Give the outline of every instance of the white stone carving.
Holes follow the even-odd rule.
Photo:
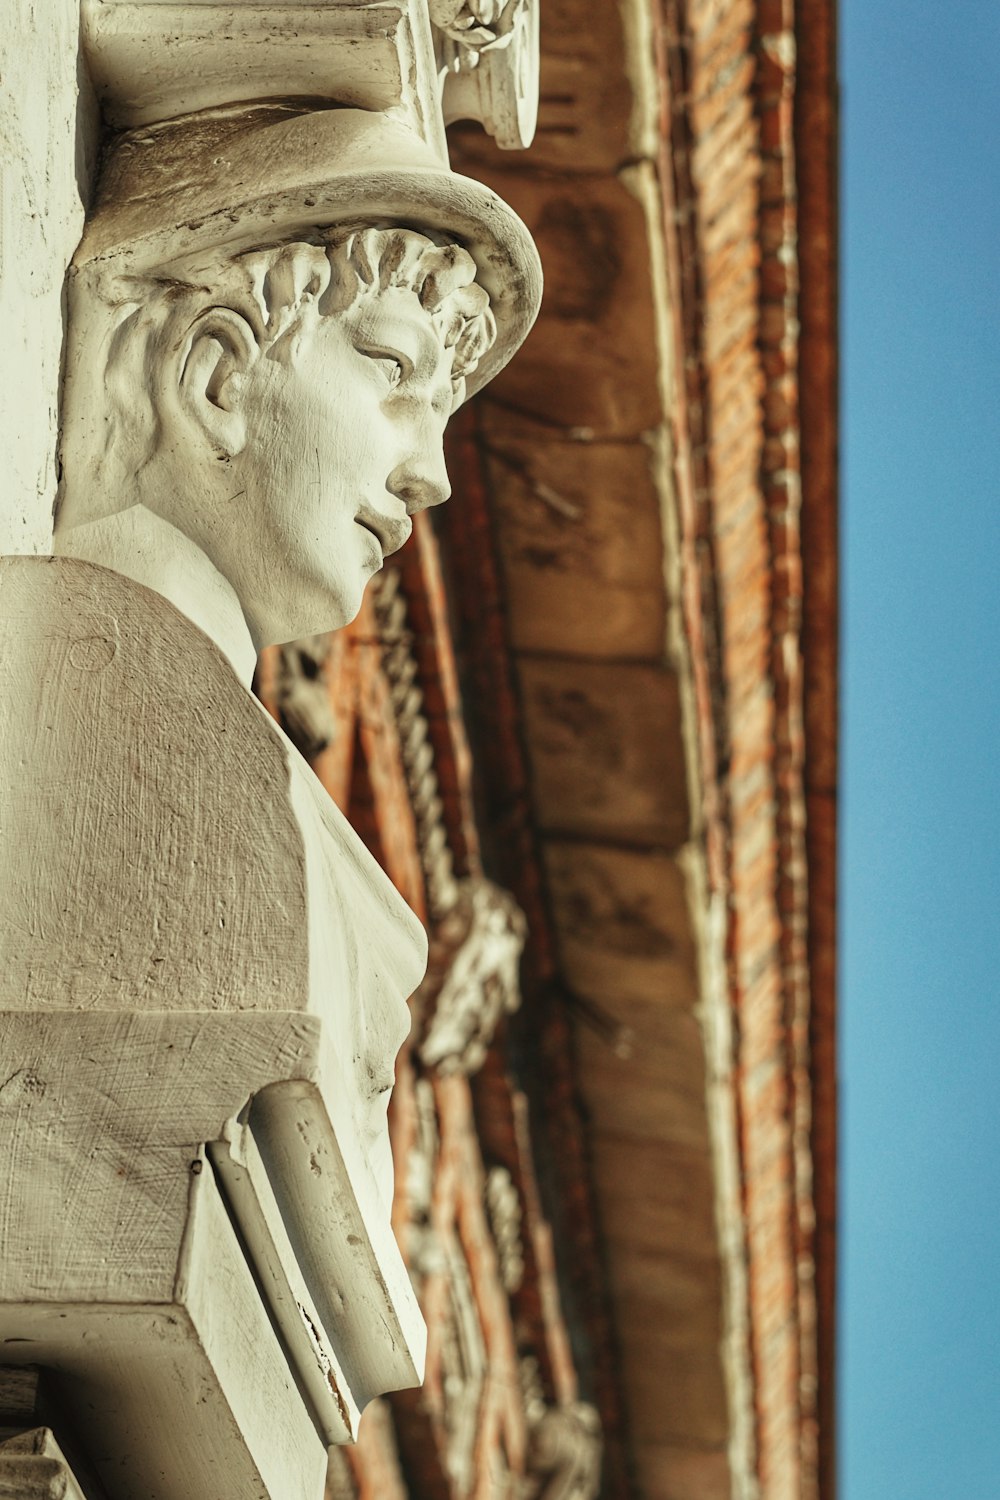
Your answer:
[[[496,1246],[499,1271],[505,1291],[510,1295],[519,1290],[524,1274],[524,1259],[522,1237],[522,1212],[519,1194],[508,1169],[496,1165],[487,1172],[484,1197],[492,1235]]]
[[[447,1266],[433,1222],[434,1183],[440,1145],[433,1086],[426,1078],[417,1078],[415,1082],[416,1133],[406,1160],[406,1185],[408,1214],[406,1237],[410,1275],[418,1289],[422,1288],[427,1276],[442,1272]]]
[[[602,1448],[600,1418],[595,1408],[588,1403],[577,1401],[547,1408],[532,1428],[528,1456],[528,1478],[524,1488],[525,1500],[594,1500],[600,1485]]]
[[[421,927],[299,754],[241,683],[217,647],[166,599],[120,573],[73,559],[0,559],[0,653],[5,691],[0,698],[0,754],[4,768],[1,797],[5,879],[0,885],[0,971],[6,1011],[194,1012],[287,1012],[310,1016],[336,1040],[338,1109],[361,1143],[377,1201],[392,1201],[385,1113],[394,1057],[410,1025],[406,999],[423,975],[425,942]],[[212,1139],[250,1093],[235,1075],[225,1080]]]
[[[260,13],[237,6],[226,48],[203,46],[216,6],[85,4],[85,51],[110,113],[138,127],[113,139],[71,275],[55,556],[0,559],[0,994],[5,1252],[0,1268],[0,1317],[11,1356],[56,1367],[110,1493],[164,1499],[317,1500],[330,1444],[351,1439],[367,1400],[420,1379],[426,1333],[389,1223],[392,1183],[385,1111],[412,994],[425,970],[421,928],[287,738],[247,691],[258,649],[337,628],[355,616],[367,581],[408,536],[413,512],[448,498],[442,439],[450,411],[500,369],[526,334],[537,309],[541,275],[528,231],[494,193],[446,168],[430,20],[421,6],[397,6],[392,37],[370,7],[331,4],[311,19],[343,41],[360,27],[371,44],[358,99],[341,78],[338,97],[400,112],[234,102],[282,75],[312,78],[306,43],[262,52]],[[399,76],[374,61],[391,42]],[[157,125],[159,115],[194,105],[201,111]]]
[[[428,976],[417,995],[418,1013],[426,1019],[418,1049],[421,1060],[445,1074],[457,1072],[471,1074],[480,1068],[500,1019],[520,1005],[519,964],[527,931],[525,918],[511,895],[481,877],[459,882],[459,899],[450,914],[432,930]]]
[[[531,321],[537,301],[537,266],[528,233],[494,195],[437,167],[427,148],[401,126],[350,110],[297,116],[273,110],[235,121],[230,115],[135,133],[123,139],[106,169],[104,195],[86,233],[73,278],[63,446],[64,488],[57,524],[57,551],[104,563],[160,590],[215,638],[246,677],[256,648],[342,625],[356,613],[365,583],[409,534],[411,512],[448,498],[441,439],[451,407],[505,364]],[[394,200],[417,224],[404,230],[355,230],[342,223],[385,219]],[[224,172],[230,190],[221,209],[204,187],[210,174]],[[265,237],[278,241],[273,249],[248,251]]]
[[[311,759],[329,745],[336,736],[336,721],[323,671],[330,649],[329,635],[315,635],[282,645],[279,653],[276,680],[276,702],[281,721],[293,742],[303,755]]]
[[[521,149],[531,144],[537,124],[539,84],[539,12],[537,0],[430,0],[430,16],[438,30],[443,79],[443,105],[446,122],[468,118],[478,120],[503,149]]]

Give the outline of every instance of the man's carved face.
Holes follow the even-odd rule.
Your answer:
[[[487,293],[475,283],[476,264],[466,250],[405,228],[351,231],[320,245],[304,242],[188,266],[174,275],[100,290],[77,325],[81,345],[106,362],[105,382],[68,380],[63,452],[68,477],[58,524],[63,534],[142,505],[196,544],[235,591],[256,648],[336,629],[356,617],[368,578],[407,540],[414,512],[446,500],[450,492],[443,457],[443,433],[449,414],[464,394],[465,379],[497,335]]]
[[[247,433],[246,446],[231,466],[234,481],[232,501],[207,516],[203,545],[243,601],[252,633],[259,643],[282,641],[339,627],[356,617],[367,581],[409,537],[414,512],[445,501],[451,493],[443,457],[443,434],[454,400],[452,357],[412,290],[391,287],[337,315],[320,319],[289,361],[262,359],[245,375],[241,398]]]

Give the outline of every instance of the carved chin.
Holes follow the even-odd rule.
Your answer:
[[[280,598],[269,597],[260,608],[245,607],[246,617],[255,623],[255,636],[258,647],[283,644],[306,637],[336,630],[351,623],[359,614],[366,584],[372,572],[359,573],[356,577],[349,579],[340,574],[334,579],[308,579],[308,586],[293,577]]]

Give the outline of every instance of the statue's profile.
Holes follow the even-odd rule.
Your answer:
[[[450,411],[509,359],[532,317],[534,250],[522,226],[487,188],[442,169],[411,134],[379,117],[348,110],[298,116],[258,109],[250,118],[221,115],[160,127],[125,139],[103,177],[103,194],[74,266],[62,443],[63,477],[55,550],[108,563],[160,589],[222,644],[244,676],[255,649],[342,625],[355,616],[367,577],[407,538],[411,513],[448,498],[441,439]],[[202,576],[186,593],[182,568],[158,559],[179,549]],[[205,206],[207,173],[213,173],[211,218],[192,219]]]
[[[453,408],[500,369],[530,329],[541,292],[537,253],[523,224],[488,188],[452,174],[406,127],[376,113],[266,106],[212,112],[125,134],[112,144],[70,280],[59,499],[53,557],[2,560],[0,743],[5,761],[0,827],[6,872],[0,900],[0,1010],[10,1013],[8,1055],[26,1078],[59,1052],[61,1084],[26,1093],[18,1159],[8,1164],[15,1223],[0,1294],[31,1329],[35,1301],[108,1309],[169,1301],[191,1232],[188,1175],[192,1147],[231,1131],[240,1233],[252,1250],[261,1233],[286,1288],[275,1315],[304,1369],[315,1337],[334,1326],[350,1356],[343,1378],[314,1373],[322,1401],[333,1384],[360,1407],[373,1393],[412,1381],[420,1360],[399,1309],[411,1293],[388,1236],[391,1169],[385,1113],[395,1056],[408,1028],[407,999],[423,976],[427,944],[418,923],[302,759],[248,691],[258,649],[351,621],[368,580],[409,535],[413,513],[449,498],[442,434]],[[257,1208],[239,1197],[239,1129],[255,1127],[266,1180]],[[36,1213],[29,1188],[39,1170],[48,1174],[62,1211]],[[354,1420],[332,1407],[326,1441],[342,1440]],[[139,1353],[128,1386],[159,1392]],[[72,1129],[97,1142],[92,1152],[58,1145]],[[266,1238],[278,1214],[284,1251]],[[66,1267],[86,1264],[86,1287]]]

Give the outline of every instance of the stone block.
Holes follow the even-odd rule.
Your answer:
[[[678,1444],[722,1445],[729,1437],[729,1419],[720,1349],[708,1346],[684,1350],[673,1350],[660,1366],[662,1375],[655,1383],[648,1379],[649,1357],[641,1341],[632,1343],[623,1360],[623,1380],[630,1417],[630,1427],[637,1443],[671,1441]]]
[[[623,1019],[642,1028],[642,1041],[670,1045],[677,1011],[694,1004],[698,996],[697,957],[691,926],[691,915],[684,871],[675,858],[659,851],[618,848],[595,842],[563,841],[550,837],[544,844],[545,872],[565,977],[571,988],[608,1006]],[[633,1014],[633,1002],[642,1002]]]
[[[527,225],[537,244],[546,278],[546,292],[537,324],[516,361],[494,384],[490,398],[556,427],[590,430],[595,438],[634,437],[659,425],[662,419],[655,327],[650,305],[650,249],[644,205],[616,178],[585,177],[567,184],[512,175],[502,183],[508,200]]]
[[[660,1500],[731,1500],[732,1491],[729,1463],[723,1447],[707,1448],[688,1447],[651,1440],[635,1444],[635,1462],[643,1492]]]
[[[714,1175],[708,1149],[688,1149],[672,1144],[595,1133],[592,1140],[593,1175],[602,1205],[604,1235],[610,1247],[625,1244],[631,1249],[714,1259],[717,1252],[714,1212]]]
[[[649,846],[676,847],[686,840],[688,829],[686,771],[681,737],[679,687],[671,671],[633,664],[584,662],[521,656],[516,663],[530,752],[531,776],[539,825],[546,834],[576,834]]]
[[[575,1046],[580,1092],[595,1132],[615,1131],[639,1139],[676,1143],[692,1148],[704,1147],[707,1141],[705,1065],[700,1027],[693,1018],[676,1008],[650,1016],[650,1007],[630,1003],[621,1007],[607,1007],[610,1015],[620,1015],[630,1034],[630,1054],[621,1057],[589,1025],[577,1025]]]
[[[503,440],[495,445],[487,436],[487,459],[503,568],[512,647],[519,651],[540,651],[573,656],[663,661],[666,648],[663,541],[659,496],[654,485],[651,452],[645,444]]]

